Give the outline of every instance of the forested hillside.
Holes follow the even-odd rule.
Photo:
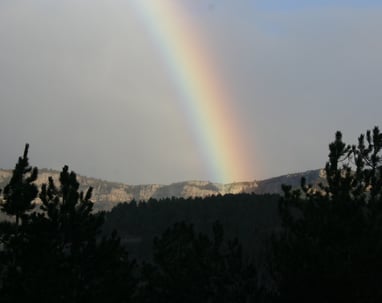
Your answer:
[[[202,198],[173,198],[157,200],[153,198],[146,202],[133,202],[120,204],[107,213],[104,228],[107,233],[116,229],[120,235],[123,243],[127,246],[130,253],[138,259],[151,258],[152,245],[154,237],[160,236],[168,227],[178,222],[183,222],[194,225],[196,231],[211,235],[213,225],[217,220],[222,224],[225,234],[228,239],[238,238],[243,245],[247,256],[260,252],[260,248],[264,247],[266,239],[281,225],[278,214],[278,202],[281,196],[274,194],[266,194],[262,195],[254,194],[228,194]]]
[[[113,182],[98,179],[79,175],[76,176],[80,184],[80,190],[84,191],[89,187],[93,187],[93,194],[92,199],[95,211],[106,210],[110,210],[119,203],[123,202],[138,201],[146,201],[152,198],[159,200],[160,199],[176,197],[177,198],[187,198],[206,197],[214,195],[236,194],[240,193],[275,194],[273,193],[282,194],[281,184],[289,184],[293,186],[299,186],[301,177],[305,177],[309,183],[316,185],[320,182],[325,182],[325,174],[324,170],[313,170],[305,172],[290,174],[268,179],[256,181],[239,182],[224,184],[207,181],[190,181],[178,182],[166,185],[162,184],[151,184],[131,185],[123,183]],[[48,182],[49,177],[58,182],[60,174],[57,170],[41,169],[34,183],[39,187],[44,183]],[[4,188],[12,176],[12,170],[0,170],[0,188]]]
[[[64,166],[57,183],[51,178],[39,188],[35,183],[38,177],[38,169],[29,165],[27,144],[12,173],[12,177],[1,191],[1,210],[10,220],[0,222],[0,302],[116,302],[152,303],[159,302],[219,303],[278,302],[362,302],[373,303],[382,301],[380,282],[382,277],[382,133],[376,127],[359,137],[357,144],[349,145],[343,142],[341,132],[337,132],[334,140],[329,146],[329,159],[325,167],[326,182],[311,184],[303,177],[298,188],[283,184],[283,194],[230,194],[199,198],[172,198],[120,204],[109,212],[93,212],[92,187],[82,192],[75,173]]]

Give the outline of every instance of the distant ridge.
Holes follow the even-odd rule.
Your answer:
[[[324,181],[324,171],[320,169],[285,175],[258,181],[238,182],[226,184],[216,183],[205,181],[187,181],[174,183],[167,185],[154,184],[142,185],[130,185],[122,183],[110,182],[98,179],[78,175],[78,180],[81,186],[81,190],[86,190],[89,186],[93,187],[93,195],[92,199],[96,210],[109,210],[117,204],[121,202],[128,202],[132,200],[141,201],[146,201],[152,198],[159,199],[173,197],[181,197],[185,198],[194,197],[203,197],[221,194],[254,193],[262,194],[267,193],[281,193],[281,184],[287,184],[297,188],[300,185],[301,177],[305,177],[308,183],[315,184]],[[42,183],[46,183],[51,175],[58,185],[59,171],[44,169],[39,170],[39,171],[39,177],[36,183],[39,187]],[[0,169],[0,188],[4,188],[11,176],[12,170],[8,170]]]

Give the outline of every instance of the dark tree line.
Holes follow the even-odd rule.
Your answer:
[[[0,222],[0,302],[20,302],[24,301],[41,302],[232,302],[233,298],[238,302],[246,302],[263,294],[257,284],[257,275],[253,264],[244,261],[241,246],[237,241],[226,242],[223,237],[223,228],[218,222],[214,224],[212,237],[196,232],[192,224],[179,223],[169,228],[160,236],[155,239],[153,251],[154,257],[151,263],[138,263],[130,258],[115,231],[107,234],[101,230],[105,219],[105,213],[94,213],[91,200],[92,188],[80,193],[75,173],[65,166],[60,174],[59,185],[55,184],[52,178],[39,189],[34,183],[38,175],[38,170],[29,166],[28,153],[27,144],[23,156],[19,158],[10,181],[2,195],[1,208],[12,220]]]
[[[327,184],[320,184],[319,190],[302,180],[300,189],[293,190],[288,186],[284,186],[284,195],[280,202],[280,213],[283,225],[283,232],[274,236],[270,264],[278,296],[282,302],[290,301],[307,302],[382,302],[382,296],[382,160],[381,156],[382,144],[382,135],[377,127],[360,136],[356,145],[348,145],[343,142],[341,132],[336,132],[335,141],[329,145],[329,160],[325,166]]]
[[[106,214],[104,232],[110,232],[116,228],[124,244],[128,247],[129,251],[134,257],[147,260],[152,258],[153,239],[160,236],[168,227],[178,222],[185,222],[193,225],[196,231],[212,237],[212,227],[215,221],[220,221],[227,239],[238,238],[243,246],[244,254],[248,257],[252,257],[256,252],[260,253],[263,243],[269,236],[274,229],[280,225],[278,213],[278,202],[281,196],[274,194],[259,195],[255,194],[231,194],[227,195],[220,195],[202,198],[168,198],[159,200],[153,199],[147,201],[124,203],[119,204]]]
[[[204,234],[195,232],[193,225],[180,222],[167,229],[162,235],[154,240],[153,251],[153,263],[144,263],[142,267],[142,281],[146,282],[139,292],[139,302],[183,302],[187,303],[206,302],[262,302],[265,297],[264,289],[259,286],[257,272],[254,264],[244,260],[241,246],[237,239],[224,244],[224,233],[220,223],[215,223],[213,227],[213,236],[209,237]]]
[[[102,214],[92,214],[91,188],[85,193],[78,191],[79,185],[74,172],[69,172],[68,167],[64,167],[60,175],[60,185],[56,186],[51,178],[39,191],[34,182],[38,174],[38,170],[29,166],[28,155],[28,145],[26,145],[23,157],[19,158],[10,181],[4,189],[2,204],[2,211],[11,216],[15,217],[15,221],[2,222],[0,226],[0,294],[1,302],[19,302],[27,300],[42,302],[81,302],[102,301],[123,302],[122,298],[128,297],[134,283],[130,276],[134,265],[121,245],[118,237],[114,234],[109,237],[98,238],[104,219]],[[36,205],[37,197],[41,201],[41,205]],[[123,283],[123,289],[119,284]],[[125,289],[123,293],[119,290]]]
[[[325,166],[326,182],[316,187],[302,179],[300,189],[283,186],[284,194],[281,198],[276,196],[234,195],[210,197],[206,199],[177,199],[151,200],[146,203],[121,204],[108,214],[94,212],[91,200],[92,189],[80,193],[76,175],[65,166],[61,173],[58,185],[51,179],[39,189],[34,183],[39,171],[29,165],[27,144],[23,155],[17,162],[10,181],[1,194],[1,208],[12,220],[0,222],[0,302],[38,301],[43,302],[261,302],[380,302],[382,298],[380,283],[382,279],[382,135],[377,127],[360,136],[356,145],[348,145],[343,142],[341,133],[337,132],[333,143],[329,144],[329,160]],[[135,262],[127,252],[133,242],[141,242],[149,238],[151,257]],[[262,244],[267,257],[261,260],[248,243],[260,241],[255,232],[263,227],[267,227],[267,241]],[[274,209],[261,206],[278,201],[278,218]],[[123,242],[112,228],[122,231]]]

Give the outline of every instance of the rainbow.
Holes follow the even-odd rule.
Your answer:
[[[209,177],[218,182],[228,182],[248,180],[254,176],[250,163],[249,150],[242,144],[246,141],[243,136],[245,132],[237,127],[234,107],[225,83],[219,78],[219,74],[213,63],[213,57],[209,55],[202,37],[201,31],[198,31],[193,21],[189,19],[179,0],[132,0],[132,6],[144,24],[160,50],[173,78],[180,97],[181,107],[188,119],[195,137],[209,171]]]

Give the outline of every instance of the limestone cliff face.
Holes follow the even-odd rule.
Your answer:
[[[141,201],[145,201],[151,198],[159,199],[170,197],[181,197],[185,198],[194,197],[203,197],[220,194],[255,193],[281,193],[281,184],[288,184],[298,188],[302,176],[306,177],[307,183],[316,184],[324,181],[325,174],[323,170],[313,170],[302,173],[297,173],[259,181],[239,182],[226,184],[214,183],[206,181],[188,181],[175,183],[167,185],[154,184],[144,185],[130,185],[122,183],[111,182],[82,176],[78,176],[78,180],[81,186],[81,190],[85,191],[89,187],[93,187],[93,195],[92,199],[96,210],[109,210],[118,203],[123,202],[128,202],[132,200]],[[39,187],[44,183],[46,183],[51,175],[58,185],[59,172],[51,170],[43,169],[39,171],[39,176],[36,183]],[[4,188],[11,176],[12,170],[0,170],[0,188]]]
[[[298,188],[300,186],[302,177],[305,177],[307,184],[317,185],[319,183],[325,183],[325,172],[323,169],[313,170],[300,173],[290,174],[268,179],[264,180],[258,182],[258,188],[255,192],[260,194],[267,193],[282,193],[282,187],[281,189],[282,184],[290,185],[294,188]]]

